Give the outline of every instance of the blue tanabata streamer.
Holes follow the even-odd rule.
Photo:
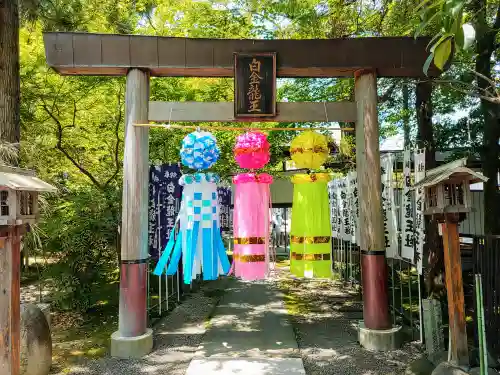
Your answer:
[[[201,264],[203,280],[215,280],[219,275],[219,263],[223,274],[227,274],[231,267],[222,240],[219,222],[218,196],[216,191],[216,184],[219,180],[218,176],[212,173],[198,173],[194,175],[183,175],[179,184],[184,185],[183,198],[178,218],[181,229],[176,239],[172,234],[166,247],[158,262],[153,274],[160,276],[165,268],[167,275],[175,274],[179,261],[183,256],[184,276],[184,283],[190,284],[195,275],[195,263]],[[201,252],[201,259],[198,258]],[[201,251],[198,250],[201,245]]]

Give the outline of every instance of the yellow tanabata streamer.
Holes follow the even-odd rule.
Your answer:
[[[294,186],[294,194],[292,212],[291,237],[291,249],[290,270],[293,275],[300,277],[308,277],[327,278],[331,277],[332,268],[331,253],[331,234],[330,213],[327,184],[331,177],[327,174],[312,174],[310,175],[295,175],[292,179]]]

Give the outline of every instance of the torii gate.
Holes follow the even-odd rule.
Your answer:
[[[351,121],[356,123],[356,162],[359,184],[362,269],[364,312],[360,332],[360,344],[371,349],[385,350],[393,348],[397,329],[392,327],[388,312],[387,279],[381,196],[381,185],[377,99],[377,77],[401,77],[424,78],[422,68],[427,57],[426,46],[429,39],[402,37],[308,40],[234,40],[177,38],[131,35],[112,35],[77,33],[45,33],[44,37],[47,64],[62,75],[92,75],[127,76],[122,207],[119,328],[112,336],[111,355],[119,357],[140,357],[152,351],[152,331],[147,326],[146,297],[148,250],[147,240],[148,224],[148,128],[133,125],[150,121],[234,121],[231,103],[169,103],[149,102],[149,76],[220,77],[233,77],[233,52],[275,52],[277,56],[277,77],[355,77],[355,102],[333,103],[278,103],[278,116],[267,121]]]

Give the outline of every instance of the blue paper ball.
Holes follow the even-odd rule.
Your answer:
[[[211,133],[203,131],[196,131],[189,134],[183,139],[180,154],[182,163],[189,168],[200,170],[210,168],[219,159],[220,151],[217,145],[215,137]]]

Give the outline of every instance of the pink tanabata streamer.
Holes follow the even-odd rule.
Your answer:
[[[247,245],[235,244],[233,255],[235,276],[247,280],[265,279],[269,270],[269,234],[270,212],[270,190],[269,186],[273,180],[272,176],[265,174],[256,175],[252,173],[247,174],[240,174],[234,177],[233,181],[235,185],[234,210],[234,238],[242,238],[261,237],[265,238],[265,244],[249,244]],[[266,257],[264,262],[244,262],[236,260],[239,255],[258,255]]]

